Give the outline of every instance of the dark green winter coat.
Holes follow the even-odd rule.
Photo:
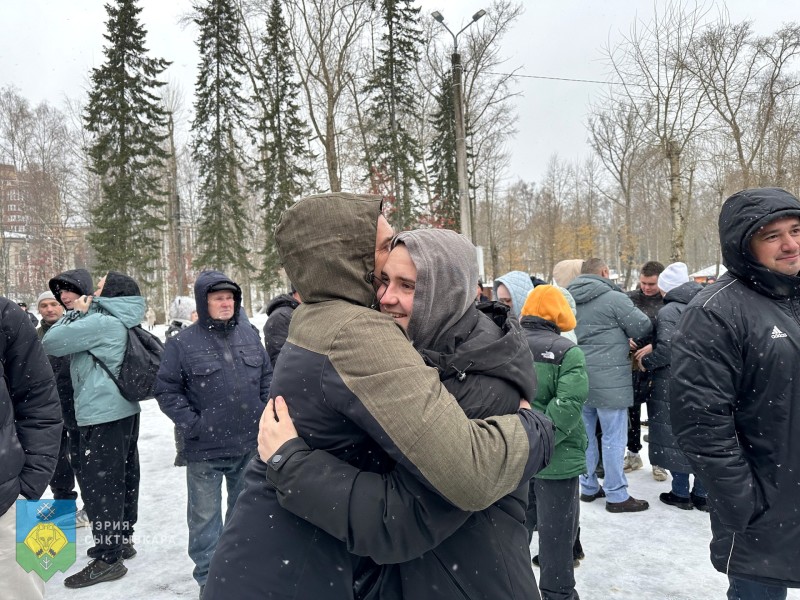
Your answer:
[[[533,408],[547,415],[555,424],[555,448],[550,464],[534,477],[544,479],[568,479],[586,472],[585,450],[588,442],[582,418],[582,408],[588,396],[588,379],[584,354],[575,344],[562,336],[554,323],[535,316],[524,316],[521,323],[534,358],[538,384],[536,396],[531,403]]]

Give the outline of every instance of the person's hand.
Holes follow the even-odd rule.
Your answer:
[[[631,338],[629,338],[629,346],[631,350],[632,351],[636,351],[639,347],[637,343]]]
[[[258,452],[262,461],[267,462],[284,443],[299,436],[289,415],[288,408],[283,397],[279,395],[274,401],[270,398],[260,420],[258,439]]]
[[[653,349],[652,344],[647,344],[647,345],[636,351],[634,355],[634,359],[640,363],[642,358],[648,354],[652,353]]]
[[[89,296],[83,295],[76,299],[73,303],[73,309],[77,310],[84,313],[88,312],[88,311],[94,297],[90,295]]]
[[[525,399],[520,399],[520,402],[519,409],[525,409],[532,410],[531,404]]]

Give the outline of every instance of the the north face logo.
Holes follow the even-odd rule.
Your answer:
[[[774,339],[780,338],[784,338],[788,337],[788,335],[780,330],[777,326],[774,326],[772,331],[771,336]]]

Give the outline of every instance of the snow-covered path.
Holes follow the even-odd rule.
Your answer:
[[[581,505],[582,540],[586,557],[575,573],[581,600],[724,600],[727,579],[712,568],[708,556],[710,533],[708,515],[697,511],[684,511],[659,503],[658,494],[669,490],[669,482],[658,483],[653,480],[647,463],[644,469],[628,474],[631,495],[650,501],[651,510],[633,514],[613,514],[605,512],[603,500]],[[187,554],[186,497],[185,470],[172,465],[175,453],[172,424],[159,410],[155,401],[143,402],[139,446],[142,476],[136,539],[137,557],[125,562],[130,572],[122,579],[79,590],[69,590],[63,586],[64,573],[58,573],[47,583],[47,598],[55,600],[160,600],[197,597],[198,589],[191,575],[193,565]],[[85,553],[91,542],[87,528],[78,531],[78,560],[68,573],[74,573],[88,562]],[[789,600],[800,600],[800,590],[789,590]],[[536,553],[537,543],[535,536],[531,549]],[[646,444],[642,455],[646,462]]]

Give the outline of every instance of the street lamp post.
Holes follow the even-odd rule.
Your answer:
[[[459,204],[461,233],[471,241],[473,241],[471,208],[468,191],[468,182],[466,152],[463,88],[463,68],[457,45],[457,39],[460,34],[486,14],[485,10],[481,9],[472,16],[472,20],[457,33],[453,33],[445,23],[443,15],[437,11],[432,12],[432,17],[448,31],[453,38],[453,53],[451,59],[453,83],[453,99],[455,123],[456,164],[459,193]]]

